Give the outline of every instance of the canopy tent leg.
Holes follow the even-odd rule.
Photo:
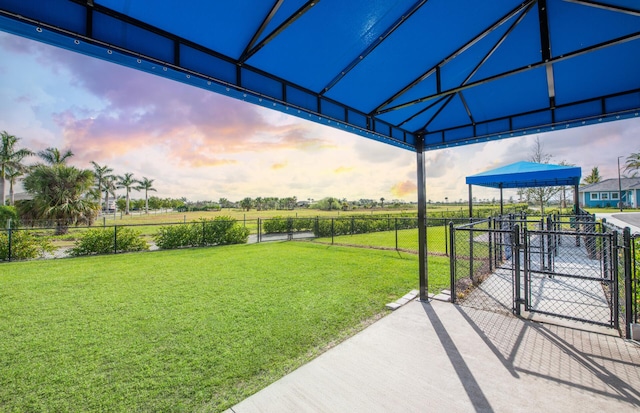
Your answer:
[[[419,299],[422,301],[428,301],[428,277],[427,254],[426,225],[426,189],[424,151],[424,135],[421,134],[417,136],[416,148],[417,152],[417,181],[418,203],[418,222],[419,274]]]
[[[579,184],[575,184],[574,187],[574,214],[577,215],[579,211]]]
[[[468,198],[469,212],[469,217],[472,218],[473,218],[473,214],[472,197],[472,186],[470,183],[468,186],[468,192],[469,200]]]
[[[503,184],[501,183],[499,184],[500,194],[500,216],[502,216],[504,215],[503,206],[504,208],[503,193]]]

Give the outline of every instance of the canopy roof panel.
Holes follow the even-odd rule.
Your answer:
[[[633,0],[506,0],[496,1],[456,0],[240,0],[229,1],[125,0],[0,0],[0,30],[6,31],[166,77],[409,149],[433,149],[640,116],[640,2]]]
[[[581,177],[581,168],[578,167],[528,162],[518,162],[512,164],[466,177],[466,183],[470,185],[498,188],[523,188],[553,186],[574,186],[579,184]]]

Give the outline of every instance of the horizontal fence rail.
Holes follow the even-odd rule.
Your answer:
[[[178,222],[116,225],[113,221],[99,220],[91,226],[72,226],[65,222],[39,222],[39,226],[22,226],[0,230],[0,261],[8,261],[102,254],[115,254],[124,252],[210,246],[243,243],[296,240],[311,240],[327,244],[394,250],[418,254],[418,221],[416,217],[404,216],[374,216],[362,215],[338,217],[278,217],[263,219],[224,219],[220,217],[214,219],[190,221],[185,220]],[[426,220],[429,255],[449,257],[449,223],[469,223],[469,218],[437,218],[430,217]]]

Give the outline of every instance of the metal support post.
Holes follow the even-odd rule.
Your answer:
[[[416,137],[417,173],[418,212],[418,233],[419,265],[419,299],[423,301],[428,301],[428,276],[427,253],[426,224],[426,185],[425,172],[424,149],[424,135],[421,134]]]
[[[472,190],[472,186],[470,183],[468,186],[468,194],[469,198],[468,202],[469,210],[469,217],[472,218],[473,216],[473,205]]]

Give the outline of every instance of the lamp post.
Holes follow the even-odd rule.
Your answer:
[[[619,197],[618,202],[619,200],[619,207],[621,213],[623,211],[622,202],[622,193],[621,184],[620,165],[620,158],[625,157],[623,156],[619,156],[617,157],[618,175]]]

